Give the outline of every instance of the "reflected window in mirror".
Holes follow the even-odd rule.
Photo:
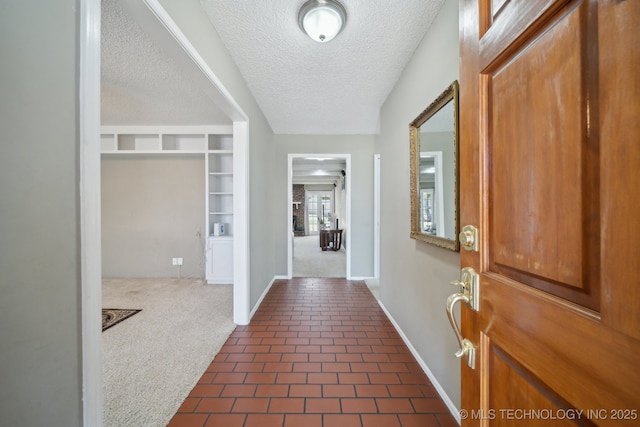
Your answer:
[[[457,81],[451,85],[419,115],[410,125],[411,177],[411,209],[412,217],[411,237],[425,242],[456,251],[459,249],[457,237],[459,229],[458,211],[459,207],[458,194],[458,110],[458,85]]]

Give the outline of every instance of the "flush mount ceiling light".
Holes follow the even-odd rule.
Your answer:
[[[301,6],[299,13],[299,26],[309,37],[318,42],[327,42],[333,39],[342,29],[346,22],[346,12],[343,6],[338,2],[334,0],[309,0]]]

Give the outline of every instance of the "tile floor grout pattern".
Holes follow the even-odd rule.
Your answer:
[[[294,278],[290,280],[276,280],[248,325],[237,327],[169,423],[169,427],[379,427],[452,427],[458,425],[411,353],[372,295],[364,282],[341,279]]]

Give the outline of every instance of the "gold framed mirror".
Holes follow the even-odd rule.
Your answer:
[[[454,81],[423,111],[410,123],[411,231],[411,238],[455,251],[459,250],[458,236],[459,230],[459,179],[458,160],[459,150],[458,95],[459,89],[458,82]]]

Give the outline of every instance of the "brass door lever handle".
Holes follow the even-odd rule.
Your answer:
[[[468,366],[475,369],[475,348],[472,342],[463,337],[454,315],[453,310],[456,303],[463,302],[471,308],[477,311],[479,307],[478,287],[479,283],[479,277],[472,268],[467,267],[461,270],[461,281],[451,281],[452,286],[462,286],[462,292],[458,292],[453,294],[448,297],[447,302],[446,309],[448,317],[457,339],[460,347],[455,356],[459,358],[466,355]]]

